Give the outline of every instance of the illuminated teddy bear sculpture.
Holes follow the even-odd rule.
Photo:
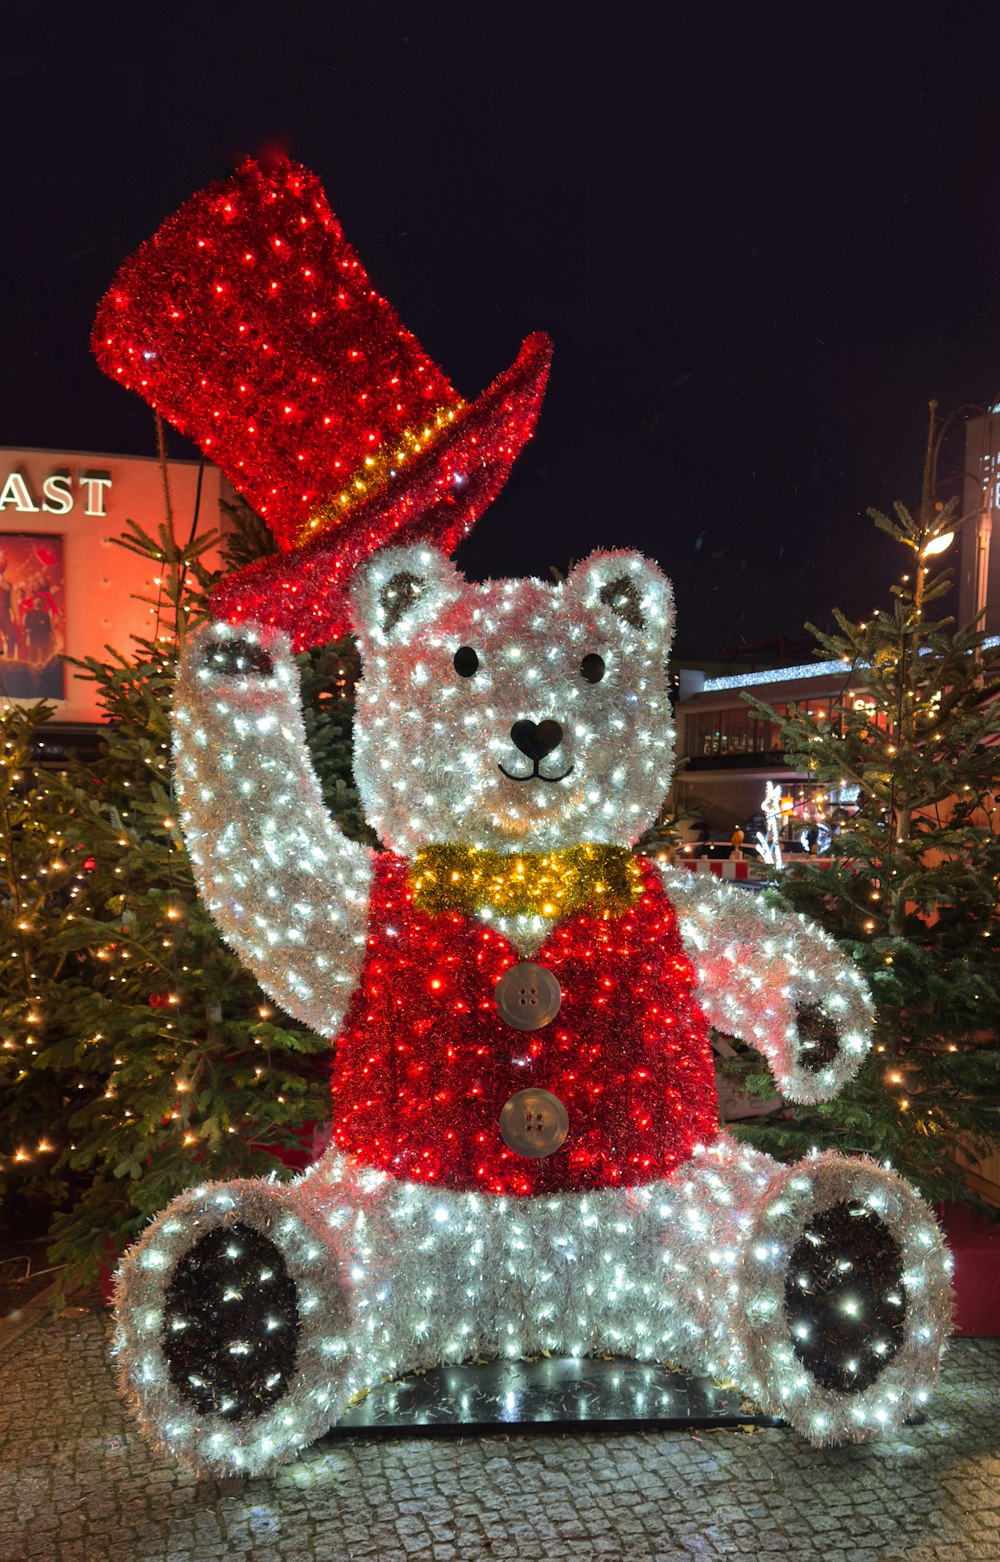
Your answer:
[[[185,833],[202,894],[226,937],[283,1009],[336,1041],[332,1147],[296,1182],[246,1181],[198,1186],[175,1199],[126,1257],[119,1280],[117,1342],[123,1385],[148,1435],[207,1472],[266,1472],[328,1429],[358,1391],[410,1369],[490,1355],[615,1353],[726,1377],[815,1442],[862,1438],[899,1426],[934,1381],[951,1311],[947,1255],[928,1209],[900,1177],[868,1161],[824,1155],[784,1167],[719,1131],[708,1025],[758,1046],[789,1099],[826,1100],[855,1072],[869,1043],[870,1007],[862,981],[822,933],[745,891],[635,856],[630,847],[654,819],[670,782],[673,747],[666,669],[674,619],[670,585],[656,566],[631,551],[596,552],[558,585],[529,579],[466,584],[447,555],[497,489],[534,422],[548,364],[547,342],[530,337],[513,369],[467,407],[371,288],[310,175],[290,165],[250,166],[184,208],[125,267],[101,311],[95,338],[101,362],[199,440],[267,515],[282,545],[279,555],[227,582],[214,601],[219,620],[189,639],[175,702],[175,767]],[[367,817],[385,846],[378,853],[345,838],[328,816],[307,752],[294,652],[351,624],[364,665],[355,715],[355,774]],[[277,328],[251,313],[287,293],[282,329],[330,307],[308,284],[335,248],[334,284],[375,314],[349,337],[368,360],[337,402],[345,488],[321,505],[309,491],[331,388],[306,407],[316,347],[269,362]],[[293,438],[274,417],[268,459],[257,457],[234,386],[273,402],[275,374]],[[293,451],[297,512],[282,509],[274,451]],[[248,323],[257,357],[223,361],[218,342]],[[165,287],[203,384],[200,399],[163,303]],[[211,312],[235,276],[242,292],[214,331]],[[262,268],[251,288],[238,280],[240,264]]]

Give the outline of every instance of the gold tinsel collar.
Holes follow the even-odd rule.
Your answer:
[[[488,908],[502,915],[533,914],[552,919],[582,912],[608,916],[619,915],[637,901],[643,889],[640,863],[628,848],[604,844],[588,844],[548,853],[503,853],[477,849],[459,844],[444,843],[426,847],[418,851],[410,866],[409,883],[415,909],[431,914],[455,910],[471,913]]]

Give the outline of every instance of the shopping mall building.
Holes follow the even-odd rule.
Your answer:
[[[850,811],[857,802],[856,789],[846,783],[823,785],[785,763],[779,724],[755,711],[747,695],[783,715],[791,706],[817,721],[835,719],[845,705],[861,710],[869,706],[860,672],[832,660],[768,671],[716,677],[690,670],[681,671],[675,712],[679,769],[670,801],[678,813],[687,816],[688,832],[693,838],[700,823],[708,826],[713,837],[727,842],[737,824],[745,831],[747,848],[751,848],[768,782],[780,787],[784,845],[798,845],[809,826],[824,827],[839,810]],[[958,622],[967,623],[979,617],[991,640],[1000,632],[1000,545],[991,547],[994,514],[1000,507],[1000,405],[989,414],[969,420],[965,429],[965,475],[960,514],[965,518],[955,541],[954,556],[940,561],[955,568],[958,592]]]
[[[783,845],[797,846],[804,831],[815,825],[822,829],[839,810],[850,811],[857,803],[857,788],[843,782],[833,786],[819,783],[785,763],[779,724],[755,710],[744,696],[754,698],[783,716],[792,705],[818,722],[838,719],[837,710],[845,703],[863,709],[868,703],[863,686],[850,681],[849,670],[840,662],[820,662],[761,672],[715,677],[690,670],[682,671],[676,709],[678,769],[672,796],[673,809],[685,818],[686,833],[693,837],[702,823],[708,826],[713,839],[728,842],[736,825],[744,829],[748,851],[762,822],[760,815],[767,783],[774,782],[780,787]]]

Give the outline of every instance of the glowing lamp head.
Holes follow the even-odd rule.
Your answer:
[[[922,557],[928,557],[943,553],[951,546],[955,535],[954,531],[946,531],[932,538],[924,547],[922,551]]]
[[[448,841],[499,851],[559,849],[590,841],[628,845],[654,820],[669,784],[674,752],[666,670],[674,619],[671,587],[657,566],[633,552],[594,553],[558,585],[527,578],[468,584],[445,555],[426,545],[386,549],[360,568],[352,589],[352,612],[364,667],[356,693],[354,770],[367,817],[388,847],[409,857],[428,844]]]

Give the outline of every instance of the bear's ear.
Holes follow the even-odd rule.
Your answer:
[[[383,549],[356,570],[350,591],[353,624],[359,637],[377,645],[408,641],[417,628],[438,616],[443,608],[460,596],[465,581],[450,560],[438,550],[425,545],[417,544]]]
[[[632,551],[596,551],[571,571],[564,588],[586,613],[610,626],[617,624],[625,640],[642,643],[651,649],[668,650],[672,639],[674,618],[672,589],[669,581],[655,563]]]

